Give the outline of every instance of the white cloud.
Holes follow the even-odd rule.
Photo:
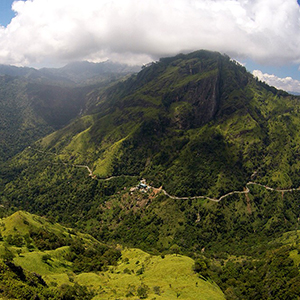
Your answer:
[[[254,70],[252,74],[260,80],[265,82],[270,85],[283,90],[293,93],[300,93],[300,81],[294,79],[290,77],[280,78],[276,76],[271,74],[263,73],[259,70]]]
[[[274,62],[278,63],[295,62],[300,62],[300,10],[296,0],[139,0],[29,0],[14,2],[13,6],[16,16],[6,28],[0,26],[0,63],[24,64],[45,63],[63,63],[71,60],[88,59],[97,61],[109,58],[116,58],[131,61],[145,62],[162,56],[200,49],[206,49],[219,51],[235,57],[249,57],[259,62]]]

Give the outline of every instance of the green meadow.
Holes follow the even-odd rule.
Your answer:
[[[194,272],[194,260],[186,256],[176,254],[152,255],[135,248],[122,248],[119,244],[115,246],[116,251],[120,252],[119,258],[111,263],[104,264],[99,270],[87,271],[92,266],[81,265],[75,269],[76,256],[86,260],[96,265],[98,257],[94,254],[98,247],[107,247],[108,251],[104,252],[103,257],[107,256],[110,246],[105,246],[90,236],[78,232],[55,223],[51,224],[44,218],[20,211],[0,221],[0,230],[2,237],[0,244],[0,255],[5,263],[11,262],[16,266],[20,266],[24,271],[42,276],[48,288],[53,292],[59,291],[66,286],[71,287],[79,286],[86,287],[93,299],[185,299],[189,300],[198,299],[225,299],[223,293],[216,284],[203,278]],[[47,244],[43,244],[36,238],[37,233],[51,240],[54,236],[61,241],[56,249],[50,249]],[[80,257],[82,253],[86,256]]]
[[[110,267],[108,271],[103,273],[97,274],[90,273],[86,274],[81,274],[75,277],[75,281],[82,285],[90,286],[101,293],[93,299],[139,299],[143,298],[156,299],[225,299],[223,294],[216,284],[201,279],[193,271],[193,267],[194,261],[189,257],[178,255],[152,256],[138,249],[124,249],[122,252],[122,257],[117,266]]]

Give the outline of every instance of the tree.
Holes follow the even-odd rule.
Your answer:
[[[137,288],[137,293],[138,297],[140,297],[142,299],[146,299],[148,296],[149,287],[143,283],[142,284],[142,285]]]

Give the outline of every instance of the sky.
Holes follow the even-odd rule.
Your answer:
[[[87,60],[94,62],[109,60],[133,64],[142,64],[157,60],[162,57],[204,49],[225,53],[242,64],[258,78],[280,89],[300,93],[300,8],[298,0],[83,0],[28,0],[24,1],[0,0],[0,63],[20,66],[43,67],[59,67],[73,61]]]

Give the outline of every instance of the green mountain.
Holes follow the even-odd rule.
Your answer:
[[[144,176],[153,186],[163,185],[170,194],[180,196],[208,196],[217,198],[233,190],[242,190],[253,174],[259,183],[278,188],[299,187],[299,176],[294,159],[297,155],[299,136],[297,110],[298,98],[276,90],[258,81],[242,67],[233,62],[229,58],[216,53],[202,51],[186,55],[180,55],[173,58],[162,59],[129,79],[101,92],[97,90],[89,94],[89,113],[65,128],[44,139],[39,143],[42,148],[57,154],[60,159],[79,164],[88,164],[96,176],[103,178],[111,176],[128,175]]]
[[[198,277],[193,270],[194,263],[192,259],[179,255],[154,256],[137,249],[123,249],[105,245],[99,242],[90,236],[48,221],[44,218],[20,211],[8,217],[0,220],[0,231],[1,235],[0,248],[0,296],[4,299],[114,299],[118,298],[145,299],[149,297],[156,297],[156,299],[177,299],[180,295],[180,299],[226,299],[216,284],[208,282]],[[165,276],[166,269],[169,275]]]
[[[226,56],[214,52],[199,51],[192,53],[163,59],[144,68],[137,74],[104,88],[97,88],[87,94],[85,113],[64,127],[41,139],[5,164],[0,171],[0,193],[3,215],[19,209],[42,215],[86,231],[102,242],[120,243],[129,247],[137,247],[155,254],[185,254],[196,259],[195,269],[199,274],[216,282],[229,299],[297,299],[299,275],[298,238],[299,208],[298,202],[300,179],[298,158],[300,137],[299,98],[277,90],[257,80],[243,67]]]

